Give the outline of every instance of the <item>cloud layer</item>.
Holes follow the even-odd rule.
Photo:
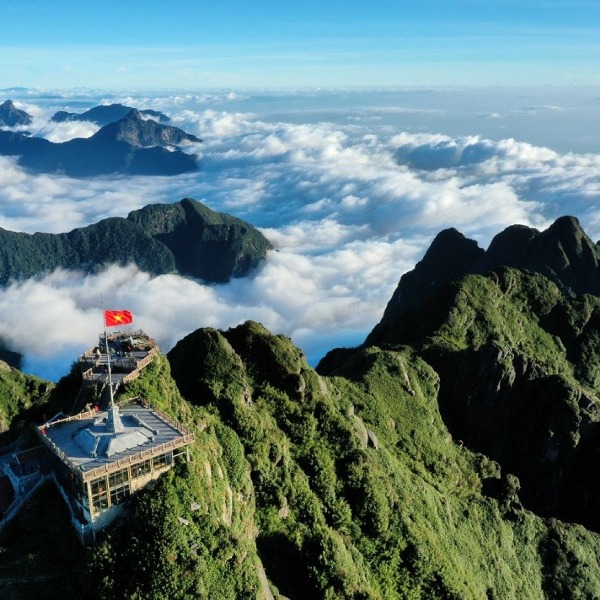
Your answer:
[[[402,273],[413,267],[439,229],[454,226],[485,246],[496,232],[511,224],[521,223],[542,228],[561,214],[575,214],[594,238],[600,238],[600,155],[561,153],[522,141],[402,131],[388,123],[364,119],[364,108],[351,114],[342,122],[315,120],[313,111],[307,111],[304,123],[296,114],[294,121],[260,117],[256,112],[234,108],[249,105],[245,98],[226,94],[209,96],[187,95],[138,99],[129,97],[111,99],[144,108],[155,108],[170,114],[174,124],[204,139],[204,144],[188,150],[200,152],[201,172],[177,177],[100,178],[75,180],[60,176],[35,176],[24,173],[11,158],[0,158],[0,227],[22,231],[65,231],[111,216],[121,216],[150,202],[173,202],[189,195],[213,208],[244,218],[261,228],[278,249],[253,276],[219,286],[208,286],[175,276],[150,277],[134,268],[111,267],[96,276],[60,271],[35,280],[13,284],[0,291],[0,335],[26,355],[28,370],[54,378],[63,373],[78,352],[94,344],[101,327],[101,295],[112,308],[128,308],[136,315],[136,326],[143,327],[166,351],[181,337],[201,326],[229,327],[249,318],[261,321],[275,332],[289,334],[314,362],[331,347],[359,343],[377,322]],[[38,133],[51,137],[94,132],[82,122],[78,130],[39,127]]]

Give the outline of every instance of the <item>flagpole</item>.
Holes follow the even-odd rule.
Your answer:
[[[109,347],[106,326],[104,330],[105,335],[105,339],[107,356],[108,378],[109,387],[110,395],[110,402],[112,408],[114,403],[111,372],[110,357],[110,351]]]
[[[114,408],[114,400],[113,395],[112,380],[110,360],[110,352],[108,340],[106,321],[106,312],[105,314],[103,295],[102,296],[102,302],[104,325],[105,343],[106,347],[107,359],[107,364],[108,378],[110,397],[110,406]]]

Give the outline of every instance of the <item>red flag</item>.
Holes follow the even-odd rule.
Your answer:
[[[104,310],[105,327],[111,327],[128,324],[133,321],[133,317],[130,311],[124,310]]]

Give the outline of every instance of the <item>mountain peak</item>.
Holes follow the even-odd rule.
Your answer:
[[[394,319],[396,315],[421,302],[432,290],[469,272],[484,252],[475,241],[467,238],[454,228],[448,228],[437,234],[423,258],[415,267],[413,271],[408,272],[403,275],[384,313],[382,323]]]
[[[551,225],[550,229],[557,227],[561,227],[567,225],[572,228],[582,230],[582,227],[577,217],[569,215],[565,215],[556,219],[555,222]]]
[[[131,108],[123,118],[107,125],[101,129],[92,137],[96,139],[123,141],[137,147],[170,146],[178,145],[182,143],[200,143],[201,139],[178,128],[161,124],[151,119],[146,119],[141,111]]]
[[[565,238],[587,238],[587,237],[578,219],[573,216],[564,216],[557,219],[548,229],[546,233],[550,236],[560,239]]]
[[[32,121],[31,116],[26,112],[17,108],[11,100],[8,99],[1,104],[0,105],[0,127],[3,126],[13,127],[19,125],[29,125]]]
[[[144,120],[143,114],[137,109],[133,108],[125,115],[124,119]]]

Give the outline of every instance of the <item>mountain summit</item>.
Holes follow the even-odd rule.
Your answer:
[[[25,111],[16,108],[14,104],[11,100],[7,100],[0,105],[0,127],[4,126],[13,127],[19,125],[29,125],[32,121],[31,116]]]
[[[512,225],[495,236],[486,251],[454,229],[447,229],[438,234],[422,259],[413,270],[404,274],[386,308],[380,326],[392,321],[407,310],[425,299],[436,289],[467,274],[482,274],[503,266],[536,272],[546,276],[567,296],[577,296],[585,293],[600,295],[600,247],[589,238],[575,217],[565,216],[558,219],[546,230],[541,232],[536,229],[522,225]]]
[[[201,139],[178,128],[161,124],[151,119],[144,118],[143,112],[133,109],[121,119],[107,125],[98,131],[92,138],[96,140],[101,140],[106,143],[115,142],[125,142],[137,147],[174,146],[183,143],[200,143]]]

